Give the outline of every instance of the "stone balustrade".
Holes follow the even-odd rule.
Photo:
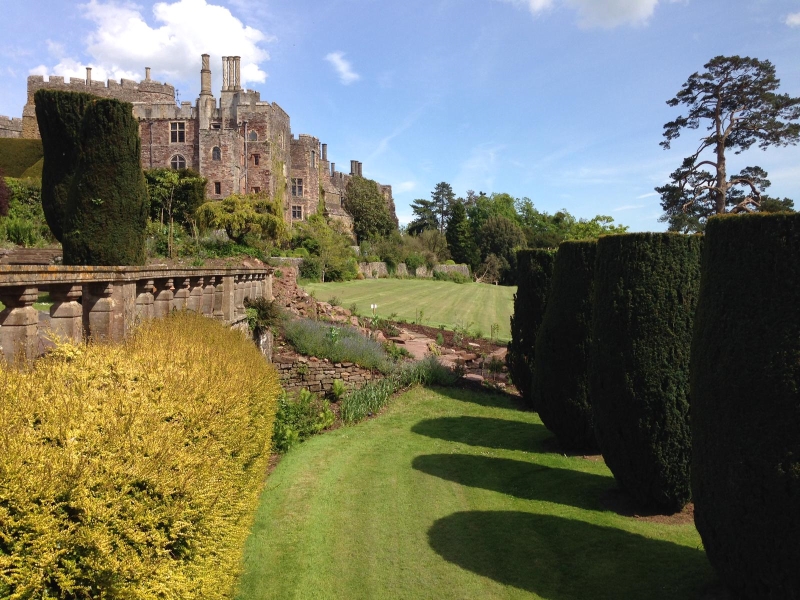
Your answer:
[[[269,269],[236,268],[98,267],[68,266],[0,266],[0,300],[5,306],[0,315],[0,351],[6,360],[13,360],[19,353],[34,359],[40,352],[40,313],[33,306],[41,292],[48,291],[52,300],[48,328],[57,336],[78,342],[84,339],[122,340],[139,320],[166,316],[173,309],[195,311],[235,327],[246,320],[244,299],[262,297],[272,300],[272,276]]]

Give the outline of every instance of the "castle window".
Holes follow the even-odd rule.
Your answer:
[[[260,187],[252,187],[252,193],[255,194],[259,194],[261,190]]]
[[[185,158],[181,155],[177,154],[171,158],[170,165],[173,170],[178,170],[186,168],[186,162]]]
[[[292,208],[292,219],[295,220],[300,220],[303,218],[302,213],[302,206],[298,205],[293,205]]]
[[[316,155],[315,151],[312,151],[311,154],[311,166],[312,168],[316,168]]]
[[[303,197],[303,178],[292,178],[292,196],[297,197]]]
[[[171,122],[170,125],[171,139],[171,143],[185,143],[185,123],[179,122]]]
[[[221,149],[218,147],[213,147],[212,152],[212,160],[215,161],[220,161],[221,159]]]
[[[211,129],[216,130],[220,130],[221,128],[221,123],[217,122],[213,122],[215,123],[211,123]]]
[[[217,195],[221,195],[221,182],[217,181],[215,182],[214,183],[214,194]]]
[[[260,164],[260,155],[258,154],[253,154],[252,156],[254,165],[257,166]]]
[[[249,140],[252,141],[256,141],[258,140],[258,136],[256,131],[250,131],[249,136]]]

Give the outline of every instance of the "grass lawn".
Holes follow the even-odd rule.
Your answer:
[[[456,389],[436,390],[417,388],[394,400],[385,414],[354,427],[343,428],[312,439],[286,455],[269,478],[246,550],[238,599],[375,598],[474,598],[615,599],[701,599],[715,579],[692,523],[670,524],[622,516],[606,508],[604,497],[616,486],[603,462],[547,452],[549,435],[535,414],[514,409],[505,397]]]
[[[378,304],[378,315],[385,317],[396,312],[398,318],[413,322],[418,318],[418,312],[423,311],[422,324],[436,327],[443,325],[449,329],[457,325],[465,326],[472,322],[471,331],[480,333],[482,337],[489,338],[493,322],[499,325],[498,338],[502,341],[510,341],[510,317],[513,311],[513,295],[517,288],[474,283],[462,284],[432,280],[402,279],[377,279],[334,283],[309,283],[302,285],[309,293],[313,292],[318,300],[327,301],[334,296],[338,298],[342,306],[349,308],[351,304],[356,303],[360,315],[371,315],[370,304]]]

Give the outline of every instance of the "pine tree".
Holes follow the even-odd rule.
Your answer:
[[[449,250],[454,262],[468,264],[474,270],[480,261],[480,256],[478,248],[473,237],[471,228],[467,219],[466,210],[462,201],[458,200],[453,203],[446,230],[446,236]]]

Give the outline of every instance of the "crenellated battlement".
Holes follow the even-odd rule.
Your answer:
[[[168,101],[175,102],[175,87],[170,84],[147,79],[137,82],[130,79],[110,80],[106,82],[74,77],[67,79],[62,76],[50,75],[48,79],[40,75],[30,75],[27,81],[29,103],[31,102],[34,94],[39,89],[56,89],[64,91],[86,92],[105,97],[112,97],[131,102],[143,102]]]
[[[0,114],[0,138],[17,138],[21,137],[23,123],[21,118],[11,118]]]

